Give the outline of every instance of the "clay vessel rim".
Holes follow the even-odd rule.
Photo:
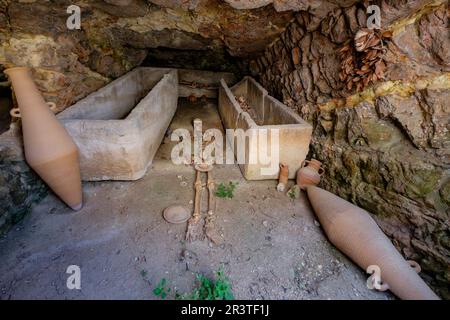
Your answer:
[[[12,68],[8,68],[4,70],[4,73],[8,75],[10,73],[16,71],[27,70],[28,72],[29,68],[27,67],[10,67]]]

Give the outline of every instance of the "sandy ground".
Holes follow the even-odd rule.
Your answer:
[[[217,226],[223,242],[216,247],[206,241],[184,242],[186,224],[174,225],[167,223],[162,217],[163,208],[177,203],[192,209],[194,170],[189,166],[177,166],[168,161],[172,144],[167,137],[151,167],[143,179],[133,182],[109,182],[83,183],[85,206],[81,211],[74,213],[52,195],[43,200],[24,220],[0,240],[0,299],[156,299],[152,290],[162,278],[166,278],[170,286],[182,292],[191,291],[195,284],[195,272],[210,276],[222,266],[232,285],[235,297],[239,299],[392,299],[389,294],[370,291],[366,286],[367,276],[328,242],[315,218],[305,195],[297,200],[291,200],[284,194],[276,192],[276,181],[249,182],[244,180],[237,165],[217,165],[214,170],[216,181],[227,183],[231,181],[239,183],[233,199],[217,199]],[[182,101],[171,126],[172,130],[181,127],[190,128],[192,119],[196,117],[203,119],[205,128],[222,126],[214,103],[205,101],[192,104]],[[65,284],[69,275],[65,272],[70,264],[81,268],[81,290],[69,290]]]

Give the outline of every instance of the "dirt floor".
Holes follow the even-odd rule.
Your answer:
[[[214,172],[217,183],[239,182],[233,200],[217,199],[217,225],[223,242],[215,247],[206,240],[189,243],[184,242],[186,224],[172,225],[163,220],[162,212],[168,205],[181,204],[192,210],[194,171],[191,166],[176,166],[169,161],[172,144],[167,137],[145,178],[134,182],[106,182],[84,183],[85,206],[80,212],[73,212],[52,195],[35,207],[32,213],[0,240],[0,299],[156,299],[152,291],[162,278],[166,278],[170,286],[182,292],[190,292],[195,284],[195,273],[201,273],[210,277],[222,266],[232,285],[236,299],[393,299],[389,294],[370,291],[366,286],[367,275],[330,245],[317,222],[304,193],[299,200],[292,200],[285,195],[276,191],[276,181],[249,182],[244,180],[237,165],[217,165]],[[180,127],[191,128],[192,121],[196,116],[202,119],[205,127],[222,127],[214,101],[200,101],[192,104],[180,99],[180,106],[168,132]],[[81,269],[81,290],[69,290],[65,285],[69,276],[66,272],[69,265],[78,265]]]

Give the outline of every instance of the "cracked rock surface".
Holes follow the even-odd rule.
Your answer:
[[[345,83],[339,81],[340,61],[337,50],[347,41],[352,41],[358,29],[365,27],[366,11],[362,3],[334,9],[321,19],[308,12],[300,12],[275,43],[265,51],[264,55],[250,63],[252,72],[268,90],[297,112],[314,126],[310,155],[323,162],[327,172],[320,186],[370,211],[384,231],[406,258],[418,261],[424,271],[424,276],[443,297],[450,298],[450,225],[449,221],[450,177],[450,70],[449,11],[447,1],[436,1],[430,6],[428,1],[374,1],[381,6],[385,28],[393,31],[392,41],[388,41],[385,59],[387,66],[385,78],[361,92],[345,89]]]

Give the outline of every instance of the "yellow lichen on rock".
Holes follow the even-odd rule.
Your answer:
[[[402,80],[381,82],[373,87],[368,88],[363,91],[341,99],[334,99],[318,105],[320,110],[329,111],[338,108],[343,108],[356,107],[362,102],[366,101],[372,103],[379,97],[390,95],[395,95],[404,98],[409,98],[417,90],[421,90],[428,89],[432,90],[445,89],[450,89],[450,73],[444,73],[444,74],[427,78],[420,79],[415,82],[401,81]]]

